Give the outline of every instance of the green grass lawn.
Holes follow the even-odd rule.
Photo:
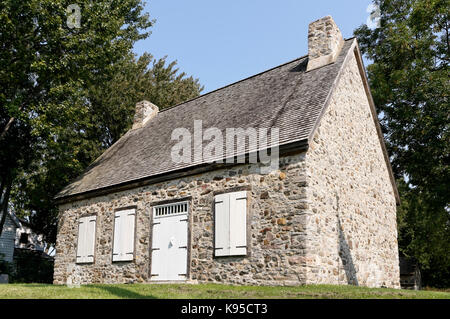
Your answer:
[[[213,284],[201,284],[197,285],[181,284],[128,284],[106,285],[84,285],[78,288],[70,288],[65,286],[38,284],[1,284],[0,289],[0,299],[17,298],[69,299],[94,299],[99,298],[103,299],[126,298],[138,299],[143,298],[176,298],[197,299],[210,298],[214,299],[225,298],[249,299],[280,298],[344,298],[348,299],[365,298],[415,298],[450,299],[450,292],[438,291],[417,291],[386,289],[377,289],[349,286],[315,285],[292,287],[236,286]]]

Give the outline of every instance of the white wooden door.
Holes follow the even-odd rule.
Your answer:
[[[153,218],[151,272],[151,280],[156,281],[178,281],[187,279],[187,271],[188,249],[187,245],[188,241],[188,214],[186,208],[186,212],[180,212],[180,209],[165,210],[174,212],[172,213],[163,214],[158,216],[155,208]]]

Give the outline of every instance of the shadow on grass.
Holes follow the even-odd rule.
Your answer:
[[[49,284],[39,283],[16,283],[14,282],[9,284],[14,285],[18,285],[23,286],[29,288],[46,288],[57,287],[61,287],[61,286]]]
[[[158,298],[152,295],[147,295],[141,294],[131,290],[120,287],[115,286],[101,285],[90,285],[87,287],[91,287],[104,290],[110,294],[120,298],[137,299],[156,299]]]

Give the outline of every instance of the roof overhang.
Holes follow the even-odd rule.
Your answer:
[[[249,163],[249,159],[255,152],[245,154],[245,163],[237,163],[237,156],[236,156],[228,160],[224,158],[223,163],[218,163],[202,164],[188,167],[178,170],[166,173],[150,176],[143,178],[106,187],[66,196],[56,197],[55,200],[58,205],[104,195],[115,192],[123,191],[135,188],[159,183],[175,179],[196,175],[207,172],[227,168],[229,168]],[[300,140],[298,141],[290,142],[285,144],[279,145],[279,156],[286,156],[307,151],[309,146],[308,140]],[[267,149],[255,151],[258,153],[266,150]]]

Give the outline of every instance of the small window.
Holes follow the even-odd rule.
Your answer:
[[[29,240],[29,235],[26,233],[21,233],[20,236],[19,243],[22,244],[28,244]]]
[[[128,209],[117,211],[115,212],[114,229],[113,257],[113,261],[132,261],[134,258],[134,249],[135,227],[135,220],[136,212],[134,208],[132,209]]]
[[[156,206],[154,208],[154,217],[159,218],[157,217],[162,217],[170,215],[186,214],[188,211],[188,202],[176,202],[178,203],[174,203]]]
[[[215,256],[232,256],[247,255],[247,194],[246,190],[241,192],[238,192],[215,195]]]
[[[94,260],[95,238],[96,228],[96,216],[88,216],[84,217],[81,217],[79,221],[78,230],[77,254],[76,259],[76,263],[92,263]]]

